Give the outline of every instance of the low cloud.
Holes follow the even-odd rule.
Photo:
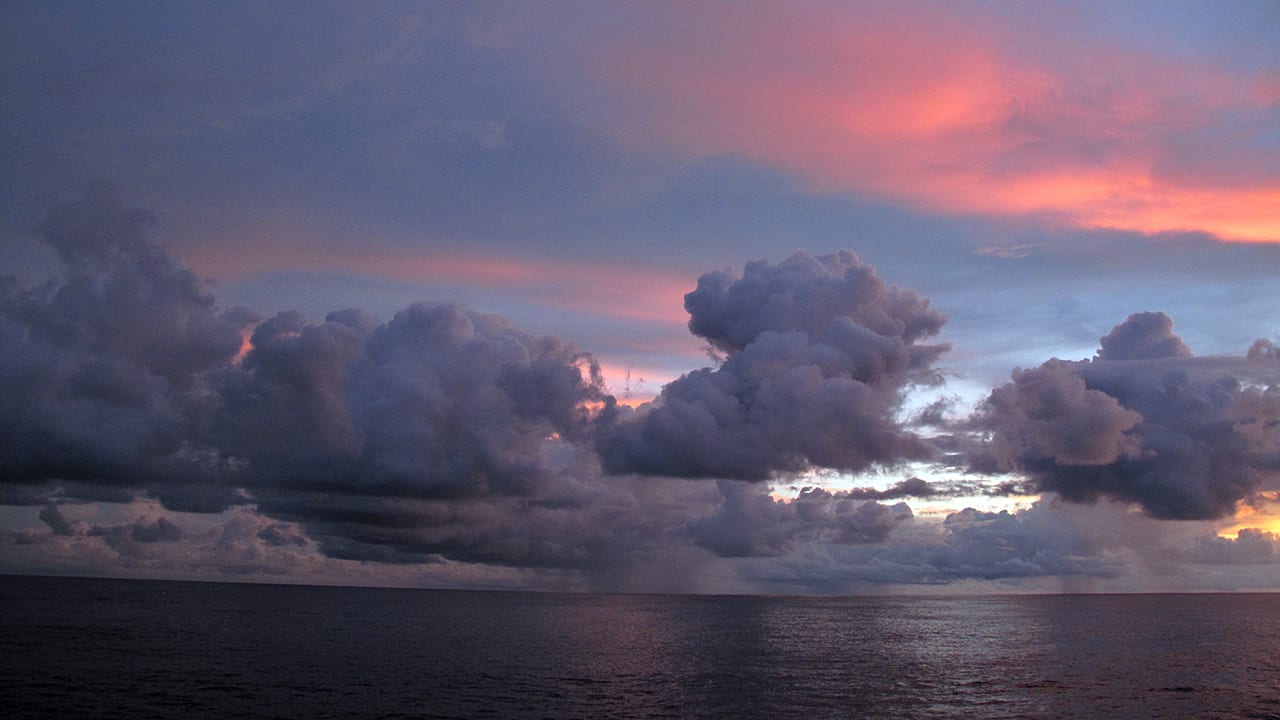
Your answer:
[[[793,500],[779,500],[767,494],[762,486],[738,481],[719,481],[717,485],[724,500],[715,512],[690,523],[689,530],[695,542],[722,557],[765,557],[788,554],[799,543],[865,544],[884,542],[896,526],[913,518],[910,508],[903,503],[887,506],[874,501],[859,501],[817,488],[805,489]]]
[[[969,578],[1113,577],[1131,562],[1137,541],[1091,542],[1091,520],[1041,504],[1019,513],[960,512],[943,523],[915,515],[904,499],[1041,492],[1071,503],[1099,501],[1112,521],[1122,516],[1111,499],[1140,505],[1144,532],[1157,520],[1222,518],[1280,477],[1280,369],[1274,343],[1261,339],[1242,357],[1194,358],[1162,313],[1136,314],[1105,337],[1096,358],[1017,371],[969,420],[951,420],[945,401],[904,420],[904,393],[938,381],[945,345],[932,342],[946,319],[916,292],[888,285],[851,251],[704,274],[686,298],[690,330],[707,342],[718,363],[670,382],[653,403],[630,410],[606,393],[595,357],[561,340],[524,331],[501,318],[445,303],[409,305],[384,323],[355,308],[333,312],[317,323],[290,311],[261,320],[244,308],[222,308],[208,287],[146,237],[148,219],[102,188],[91,188],[81,200],[53,209],[40,231],[62,262],[64,276],[40,288],[0,282],[0,432],[0,503],[28,507],[34,527],[3,535],[7,569],[265,576],[370,578],[377,566],[396,582],[671,590],[769,589],[781,577],[815,590],[849,589],[847,583],[937,583]],[[771,496],[769,478],[796,483],[800,472],[825,469],[851,473],[922,459],[951,464],[962,450],[980,473],[1015,474],[999,482],[906,478],[886,488],[802,489],[790,500]],[[1236,566],[1273,563],[1275,537],[1248,531],[1235,539],[1184,540],[1170,556],[1179,562]],[[113,503],[109,523],[68,519],[74,502]],[[964,425],[970,436],[927,437],[915,431]]]
[[[1095,359],[1077,362],[1051,360],[1032,370],[1015,371],[1012,382],[995,389],[981,407],[974,424],[993,438],[970,456],[973,469],[984,472],[1025,472],[1039,491],[1049,491],[1075,502],[1092,502],[1103,496],[1137,503],[1154,518],[1183,520],[1220,518],[1234,513],[1239,503],[1276,484],[1275,470],[1280,464],[1280,400],[1276,390],[1277,366],[1266,357],[1265,344],[1256,344],[1248,357],[1195,358],[1172,330],[1172,322],[1162,313],[1139,313],[1131,316],[1104,338]]]
[[[62,261],[66,275],[59,281],[24,291],[13,281],[0,283],[0,433],[7,441],[0,446],[0,472],[8,483],[30,486],[56,481],[71,494],[81,488],[127,495],[130,488],[205,482],[206,477],[190,442],[207,414],[210,397],[200,383],[206,373],[229,365],[241,346],[241,332],[254,318],[241,308],[222,310],[198,278],[146,238],[149,215],[125,208],[110,190],[94,186],[79,201],[52,209],[39,231]]]
[[[856,499],[874,500],[897,499],[908,497],[925,498],[949,494],[946,490],[936,487],[918,477],[912,477],[894,484],[889,488],[882,490],[871,488],[855,488],[840,494],[841,496]]]

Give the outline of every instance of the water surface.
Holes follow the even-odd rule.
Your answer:
[[[53,578],[3,577],[0,583],[0,707],[7,718],[595,718],[778,717],[815,718],[1280,718],[1280,595],[1165,595],[834,598],[593,595],[370,589]]]

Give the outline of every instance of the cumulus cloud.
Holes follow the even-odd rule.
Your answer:
[[[1067,502],[1051,494],[1018,511],[991,512],[970,508],[949,514],[942,522],[919,519],[899,526],[886,544],[798,544],[787,554],[736,559],[734,572],[744,586],[757,591],[803,591],[818,593],[867,592],[888,587],[897,590],[943,585],[983,592],[1033,590],[1045,592],[1152,591],[1273,587],[1280,578],[1280,547],[1274,534],[1251,528],[1230,539],[1215,535],[1209,522],[1168,523],[1133,509],[1128,503],[1105,501],[1088,506]]]
[[[889,488],[882,490],[871,488],[857,488],[841,493],[842,496],[857,499],[879,500],[912,497],[924,498],[947,494],[947,492],[917,477],[912,477],[894,484]]]
[[[1204,564],[1219,565],[1246,565],[1267,564],[1280,562],[1280,538],[1274,533],[1254,528],[1240,529],[1235,538],[1225,538],[1214,535],[1199,538],[1186,554],[1187,559]]]
[[[1081,362],[1048,361],[993,391],[969,426],[990,436],[970,457],[974,470],[1023,473],[996,489],[910,477],[883,489],[801,489],[793,499],[777,499],[762,480],[817,468],[854,472],[938,454],[947,439],[918,437],[910,428],[949,425],[945,403],[903,420],[902,397],[915,384],[935,382],[943,345],[930,342],[946,320],[915,292],[888,286],[852,252],[748,263],[741,273],[707,273],[686,297],[690,328],[720,359],[667,385],[653,404],[631,411],[606,393],[595,358],[560,339],[529,333],[498,317],[443,303],[410,305],[385,323],[357,309],[335,311],[317,323],[288,310],[261,321],[244,308],[221,309],[209,288],[146,236],[149,217],[94,187],[80,201],[53,209],[40,232],[61,261],[65,276],[36,289],[0,282],[0,432],[0,503],[28,507],[36,527],[3,535],[7,569],[272,574],[342,573],[351,578],[373,564],[451,581],[536,584],[539,578],[604,589],[723,589],[737,570],[769,567],[786,575],[803,563],[858,582],[944,583],[960,578],[1111,577],[1119,561],[1059,512],[957,513],[944,524],[917,518],[902,499],[996,492],[1049,491],[1071,502],[1111,498],[1140,504],[1151,518],[1220,518],[1275,480],[1280,467],[1280,370],[1272,342],[1259,341],[1241,358],[1194,358],[1161,313],[1136,314],[1105,337],[1097,357]],[[1273,562],[1274,537],[1248,532],[1233,540],[1202,539],[1179,550],[1184,561],[1224,565]],[[137,503],[135,519],[87,522],[63,514],[71,502]],[[196,528],[173,512],[224,513]]]
[[[234,475],[263,513],[301,525],[326,556],[397,563],[473,562],[537,567],[588,566],[627,549],[613,538],[631,523],[634,537],[661,536],[666,516],[655,507],[647,518],[629,489],[601,482],[589,441],[593,405],[605,401],[596,361],[554,338],[529,334],[500,318],[448,305],[418,304],[380,325],[355,310],[330,314],[322,324],[308,324],[295,314],[282,314],[260,325],[251,338],[252,348],[239,365],[220,374],[215,383],[222,404],[211,418],[212,437],[223,455],[238,468]]]
[[[654,560],[663,545],[690,547],[686,526],[713,511],[721,498],[711,483],[602,477],[591,443],[595,408],[610,401],[594,358],[557,339],[525,332],[503,319],[448,304],[413,304],[384,324],[358,310],[336,311],[314,324],[296,312],[282,312],[260,323],[244,309],[221,310],[209,289],[147,237],[148,215],[126,208],[106,189],[94,188],[80,201],[52,210],[41,234],[62,261],[66,276],[41,288],[21,289],[12,280],[3,284],[0,422],[8,441],[0,451],[5,502],[43,506],[38,516],[55,537],[88,549],[95,538],[116,554],[141,560],[163,544],[188,544],[180,528],[166,517],[109,527],[70,522],[57,503],[75,500],[131,502],[137,493],[158,499],[168,509],[212,513],[251,503],[262,522],[227,524],[214,556],[254,573],[266,567],[256,559],[293,549],[341,559],[413,564],[463,563],[545,568],[606,569]],[[20,542],[49,545],[28,532]]]
[[[700,518],[690,524],[689,532],[696,543],[723,557],[746,557],[783,555],[793,550],[796,543],[812,543],[859,544],[884,542],[897,525],[912,518],[911,509],[903,503],[887,506],[874,501],[856,500],[847,495],[836,494],[817,488],[807,488],[793,500],[781,500],[770,496],[760,484],[721,480],[716,483],[724,500],[712,514]]]
[[[921,342],[939,332],[946,318],[915,292],[884,284],[873,268],[848,250],[817,258],[801,252],[776,265],[762,260],[748,263],[740,274],[724,270],[705,274],[685,300],[690,330],[725,357],[718,367],[691,372],[666,385],[654,405],[631,416],[606,415],[597,445],[606,469],[610,472],[762,480],[777,474],[817,467],[853,471],[928,455],[928,447],[895,419],[903,391],[910,383],[927,381],[932,364],[948,347]]]
[[[45,506],[40,512],[38,516],[40,520],[47,524],[56,535],[69,536],[76,534],[75,527],[65,517],[61,512],[56,505],[49,504]]]
[[[213,434],[222,452],[246,464],[240,479],[251,488],[280,488],[422,498],[495,494],[528,495],[545,479],[544,442],[553,435],[568,439],[585,437],[590,419],[586,403],[602,399],[601,380],[593,359],[553,338],[529,335],[502,319],[453,306],[420,304],[406,309],[381,326],[353,311],[330,314],[322,324],[309,325],[294,313],[283,313],[257,327],[251,339],[253,347],[238,367],[225,371],[217,382],[222,405],[212,417]]]
[[[1109,334],[1101,338],[1097,359],[1114,361],[1184,357],[1192,357],[1192,352],[1174,332],[1172,319],[1162,312],[1144,312],[1131,315],[1126,321],[1115,326]]]
[[[57,505],[48,504],[39,513],[38,518],[46,524],[55,536],[70,537],[80,536],[105,538],[105,542],[111,547],[122,553],[127,553],[134,543],[170,543],[180,541],[184,536],[183,529],[164,516],[153,519],[140,517],[129,523],[106,525],[70,521],[63,514]]]
[[[146,237],[149,215],[126,208],[110,190],[93,185],[79,201],[55,207],[39,229],[42,237],[63,262],[64,278],[33,289],[22,289],[12,280],[0,284],[0,433],[7,439],[0,448],[0,472],[8,482],[35,486],[56,482],[69,489],[113,487],[127,496],[127,488],[152,485],[182,484],[202,476],[200,464],[192,460],[190,440],[208,399],[198,382],[205,373],[228,364],[239,350],[242,330],[253,318],[244,309],[220,310],[206,286]]]
[[[1074,372],[1072,363],[1052,360],[1036,369],[1014,371],[1013,382],[995,389],[986,400],[983,410],[987,428],[997,431],[997,437],[982,460],[1001,470],[1012,470],[1018,458],[1033,455],[1046,457],[1059,466],[1096,466],[1110,464],[1121,458],[1135,457],[1139,452],[1138,438],[1130,432],[1143,420],[1141,415],[1125,408],[1112,396],[1088,388],[1084,380]]]
[[[333,312],[319,324],[285,311],[252,328],[247,353],[240,355],[244,334],[256,319],[244,309],[220,310],[208,288],[146,237],[148,215],[124,208],[110,191],[94,187],[80,201],[52,210],[41,234],[62,261],[67,276],[42,288],[19,290],[14,281],[3,285],[0,425],[9,441],[0,451],[6,498],[45,506],[40,518],[60,535],[77,534],[52,502],[69,499],[130,501],[136,492],[158,498],[167,508],[212,513],[250,501],[263,513],[298,523],[329,554],[418,562],[438,557],[538,565],[584,563],[593,535],[578,524],[584,507],[611,495],[591,487],[598,474],[593,457],[574,448],[589,441],[593,406],[606,400],[595,359],[554,338],[526,333],[503,319],[446,304],[410,306],[384,324],[356,309]],[[87,531],[136,543],[170,541],[177,527],[162,519],[119,532]],[[265,529],[261,541],[283,547],[296,540],[278,527]],[[551,456],[577,457],[586,474]]]
[[[1039,490],[1054,492],[1069,500],[1088,503],[1104,496],[1137,503],[1151,516],[1163,519],[1212,519],[1232,514],[1240,501],[1250,499],[1267,481],[1266,470],[1276,468],[1280,411],[1274,376],[1253,371],[1247,358],[1194,358],[1172,330],[1172,322],[1162,313],[1134,314],[1105,337],[1095,359],[1077,362],[1051,360],[1036,369],[1014,372],[1013,381],[994,390],[982,406],[975,424],[993,438],[971,457],[974,469],[982,471],[1019,471],[1028,475]],[[1263,354],[1255,343],[1254,362]]]

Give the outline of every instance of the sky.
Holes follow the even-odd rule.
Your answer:
[[[331,584],[695,593],[912,593],[1280,590],[1280,44],[1280,4],[1168,2],[437,3],[4,3],[0,30],[0,572]]]

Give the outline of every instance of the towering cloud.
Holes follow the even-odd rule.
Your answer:
[[[1133,314],[1103,339],[1096,359],[1078,362],[1051,360],[1036,369],[1014,372],[1013,381],[992,391],[982,407],[976,423],[994,437],[973,459],[975,469],[1026,472],[1040,490],[1054,492],[1069,500],[1084,502],[1106,496],[1137,503],[1151,516],[1164,519],[1210,519],[1228,515],[1265,485],[1280,461],[1280,413],[1275,370],[1260,367],[1267,359],[1256,343],[1248,358],[1195,358],[1172,330],[1172,321],[1162,313]]]
[[[54,208],[40,229],[43,239],[55,250],[66,272],[63,280],[25,291],[12,281],[0,282],[0,388],[0,474],[7,483],[86,489],[92,499],[107,499],[96,488],[175,487],[204,480],[204,468],[191,441],[211,399],[199,384],[205,373],[227,365],[240,349],[242,329],[255,318],[243,308],[222,312],[209,292],[194,275],[146,238],[149,215],[125,208],[114,194],[102,187],[90,187],[81,200]]]
[[[255,318],[241,308],[224,312],[195,276],[146,238],[147,214],[125,209],[109,191],[94,189],[79,202],[54,209],[41,231],[62,262],[67,277],[32,291],[4,283],[0,318],[0,426],[6,441],[0,449],[4,501],[45,505],[39,516],[57,538],[104,538],[115,551],[182,539],[181,527],[164,518],[108,528],[68,522],[58,503],[111,500],[126,503],[139,494],[158,498],[167,509],[214,513],[240,503],[288,523],[269,524],[260,540],[274,546],[308,541],[280,528],[300,528],[330,557],[409,563],[455,560],[516,566],[595,568],[623,564],[685,535],[685,525],[712,511],[721,498],[709,484],[602,479],[591,445],[594,409],[609,401],[595,359],[554,338],[529,334],[500,318],[445,304],[409,306],[385,324],[358,310],[340,310],[313,324],[296,312],[282,312],[253,328],[243,355],[244,336]]]
[[[703,275],[685,301],[691,331],[725,356],[719,367],[694,371],[665,386],[653,407],[629,417],[606,416],[598,445],[606,469],[612,472],[763,480],[775,473],[818,467],[852,471],[927,455],[927,447],[893,419],[905,385],[926,379],[930,366],[947,346],[920,342],[938,332],[946,319],[915,292],[885,285],[873,269],[850,251],[815,258],[800,251],[777,266],[765,261],[748,262],[741,275],[722,270]]]

